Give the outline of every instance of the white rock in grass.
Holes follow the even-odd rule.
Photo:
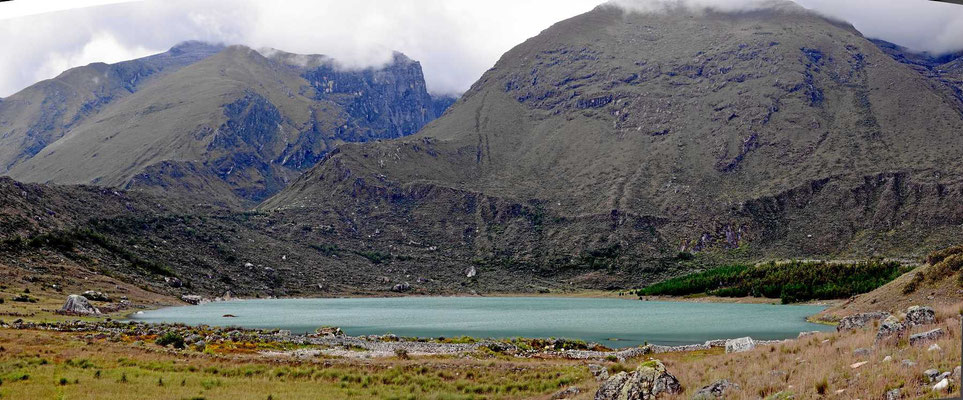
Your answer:
[[[891,356],[887,356],[881,361],[886,362],[891,362],[893,360]]]
[[[933,352],[937,352],[942,351],[941,347],[937,344],[932,344],[928,349],[928,351]]]
[[[948,379],[944,379],[940,381],[940,382],[933,386],[932,390],[937,391],[945,391],[949,388],[949,383]]]
[[[733,353],[749,351],[755,348],[755,341],[750,337],[741,337],[743,338],[732,339],[726,340],[726,353]]]
[[[851,363],[851,368],[854,369],[856,369],[868,363],[867,361],[861,361],[863,362],[859,362],[852,364]]]

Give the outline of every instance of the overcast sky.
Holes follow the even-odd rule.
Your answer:
[[[393,49],[422,62],[430,90],[437,93],[459,93],[465,90],[507,50],[558,21],[590,10],[604,0],[257,0],[158,0],[136,1],[110,0],[19,0],[0,4],[0,98],[40,80],[50,78],[67,69],[97,61],[115,62],[161,52],[181,41],[194,39],[231,44],[244,44],[255,48],[270,47],[297,53],[319,53],[333,56],[353,67],[376,65],[388,60]],[[885,39],[914,49],[940,53],[963,49],[963,7],[924,0],[795,0],[802,5],[852,23],[867,36]],[[622,1],[665,1],[730,9],[757,6],[762,0],[617,0]]]

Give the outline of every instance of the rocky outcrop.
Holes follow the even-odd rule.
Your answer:
[[[553,394],[551,398],[553,400],[569,399],[573,398],[579,394],[581,390],[577,387],[573,386],[561,390]]]
[[[906,325],[900,322],[899,319],[894,316],[888,316],[880,326],[875,339],[876,343],[878,344],[882,342],[896,340],[904,335],[907,329]]]
[[[109,296],[99,291],[88,290],[83,292],[82,296],[87,299],[93,301],[99,301],[106,302],[110,301]]]
[[[633,373],[621,372],[611,377],[602,384],[596,393],[595,400],[644,400],[655,399],[662,395],[681,393],[682,387],[674,376],[668,373],[664,365],[659,360],[651,360],[641,364]]]
[[[755,348],[756,342],[750,337],[741,337],[743,338],[731,339],[726,341],[726,353],[733,353],[749,351]]]
[[[731,392],[740,390],[740,386],[726,379],[722,379],[702,388],[693,396],[693,400],[705,400],[723,398],[728,398]]]
[[[61,309],[57,311],[58,314],[69,315],[97,315],[101,314],[100,310],[90,304],[86,297],[79,295],[69,295],[65,303]]]
[[[905,323],[909,327],[933,324],[936,322],[935,313],[932,308],[924,306],[912,306],[907,309]]]
[[[390,289],[394,292],[407,292],[407,291],[411,290],[411,285],[407,282],[403,282],[395,285]]]
[[[920,345],[937,340],[941,338],[945,335],[945,331],[941,328],[937,328],[926,332],[915,334],[910,336],[909,341],[910,345]]]
[[[589,364],[588,367],[589,370],[597,381],[606,381],[609,377],[609,373],[607,369],[603,366],[596,364]]]
[[[849,331],[859,329],[864,327],[872,321],[884,319],[890,316],[890,314],[885,312],[871,312],[867,313],[860,313],[848,316],[840,320],[836,328],[838,332]]]

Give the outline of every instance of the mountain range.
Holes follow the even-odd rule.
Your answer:
[[[158,56],[111,65],[93,64],[37,84],[0,102],[0,172],[25,182],[98,185],[102,189],[19,184],[8,180],[0,188],[12,200],[24,186],[64,203],[71,192],[85,204],[96,203],[104,186],[129,199],[87,221],[81,209],[50,205],[17,217],[17,234],[0,235],[11,243],[61,232],[73,245],[67,256],[79,268],[105,268],[161,290],[254,295],[321,295],[394,291],[423,293],[526,292],[568,288],[633,288],[691,271],[694,256],[704,265],[729,261],[789,258],[914,257],[957,243],[963,224],[963,56],[917,54],[889,43],[868,40],[850,25],[823,17],[787,1],[755,11],[719,12],[678,8],[644,14],[609,5],[558,23],[509,51],[457,100],[429,96],[419,65],[399,54],[385,67],[346,71],[330,58],[189,42]],[[24,245],[11,245],[6,263],[24,265]],[[34,224],[36,218],[60,221],[52,225]],[[169,286],[172,276],[185,285]]]
[[[420,64],[399,53],[385,66],[356,70],[343,68],[333,59],[319,55],[298,55],[270,49],[259,52],[246,47],[187,42],[158,55],[110,65],[98,63],[69,70],[55,78],[38,83],[0,102],[0,172],[22,181],[67,184],[91,184],[128,189],[141,189],[229,207],[248,207],[274,194],[339,143],[395,138],[411,134],[441,114],[454,99],[428,95]]]

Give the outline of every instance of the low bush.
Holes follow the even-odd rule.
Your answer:
[[[155,342],[158,345],[166,347],[167,346],[173,346],[174,348],[181,349],[185,348],[184,338],[180,335],[173,332],[166,332],[165,334],[159,337]]]

